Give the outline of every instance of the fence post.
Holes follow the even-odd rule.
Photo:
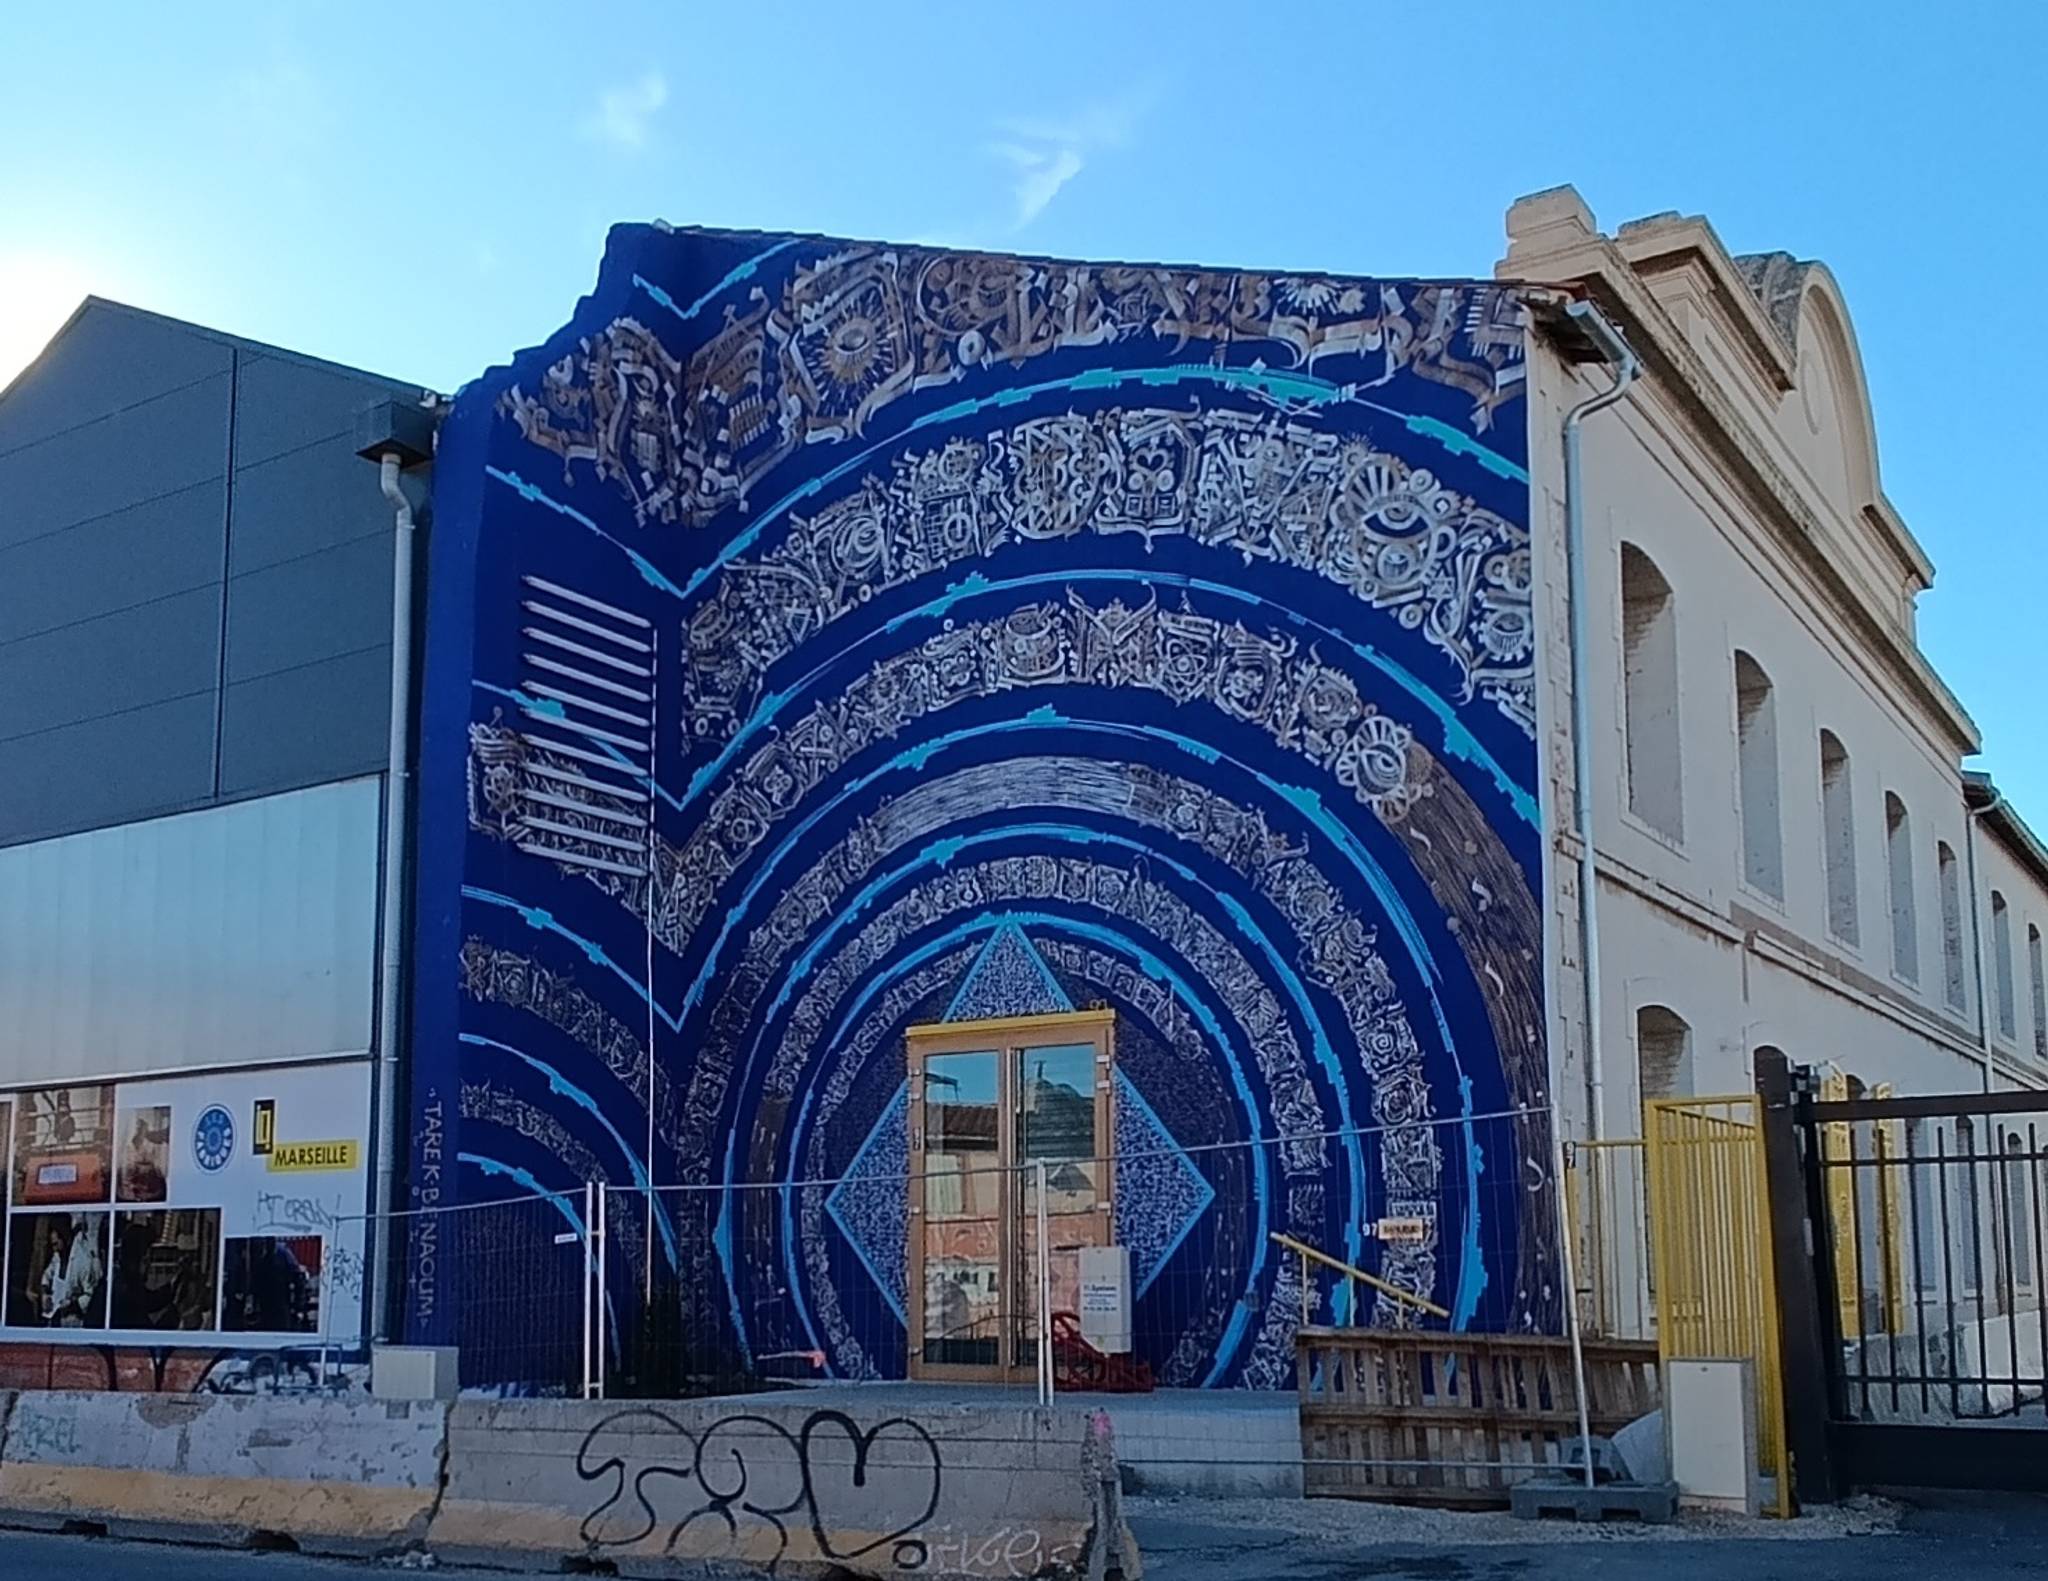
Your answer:
[[[1829,1440],[1833,1367],[1829,1364],[1827,1315],[1833,1303],[1831,1250],[1826,1246],[1826,1219],[1814,1216],[1819,1187],[1807,1160],[1818,1143],[1809,1122],[1803,1126],[1790,1063],[1780,1051],[1761,1047],[1755,1056],[1755,1079],[1764,1159],[1771,1252],[1774,1260],[1779,1308],[1781,1368],[1786,1436],[1797,1496],[1801,1503],[1831,1503],[1838,1495]]]
[[[328,1382],[328,1370],[331,1339],[333,1253],[340,1240],[338,1234],[333,1239],[335,1245],[324,1246],[322,1250],[320,1308],[321,1331],[319,1377],[319,1387],[324,1393]],[[373,1227],[365,1220],[366,1235],[373,1233]]]
[[[595,1397],[595,1377],[593,1369],[593,1324],[594,1318],[593,1285],[595,1274],[593,1237],[596,1219],[597,1183],[586,1179],[582,1243],[583,1257],[582,1346],[583,1376],[583,1398],[588,1399]]]
[[[609,1189],[600,1185],[596,1193],[595,1238],[596,1250],[596,1288],[594,1293],[596,1350],[595,1374],[597,1399],[605,1398],[608,1338],[606,1320],[608,1310],[607,1255],[608,1237],[606,1231]]]
[[[1589,1491],[1595,1486],[1596,1472],[1591,1433],[1590,1412],[1572,1242],[1575,1226],[1568,1221],[1565,1155],[1561,1115],[1554,1101],[1549,1116],[1552,1147],[1551,1167],[1559,1217],[1560,1279],[1573,1373],[1577,1417],[1584,1457],[1583,1476]]]
[[[1045,1164],[1042,1159],[1034,1162],[1034,1183],[1036,1200],[1039,1388],[1041,1406],[1051,1406],[1054,1389],[1054,1369],[1052,1351],[1050,1301],[1050,1254],[1048,1234],[1047,1179]]]

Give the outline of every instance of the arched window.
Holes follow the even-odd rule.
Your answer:
[[[1675,598],[1668,582],[1647,555],[1629,543],[1621,546],[1624,665],[1624,713],[1628,809],[1672,841],[1682,839],[1683,829]]]
[[[1958,864],[1952,848],[1944,841],[1937,845],[1937,854],[1943,939],[1944,989],[1946,1003],[1953,1009],[1962,1010],[1966,1005],[1963,918]]]
[[[2043,934],[2037,925],[2029,925],[2027,933],[2028,966],[2033,1029],[2033,1047],[2037,1059],[2048,1061],[2048,976],[2044,976]]]
[[[1643,1102],[1687,1095],[1693,1092],[1692,1032],[1688,1023],[1669,1008],[1657,1004],[1640,1007],[1635,1021],[1640,1095]]]
[[[1782,901],[1784,894],[1782,836],[1774,689],[1768,675],[1747,652],[1734,653],[1738,747],[1738,789],[1745,880],[1754,888]]]
[[[1992,968],[1998,1032],[2007,1039],[2017,1039],[2017,1015],[2010,914],[2007,899],[1995,888],[1990,894]]]
[[[1917,915],[1915,910],[1910,819],[1903,801],[1896,794],[1887,792],[1885,798],[1888,887],[1892,934],[1892,968],[1897,975],[1908,980],[1917,980]]]
[[[1825,873],[1828,928],[1837,939],[1852,946],[1859,942],[1854,822],[1849,755],[1840,740],[1829,730],[1821,730],[1819,740],[1823,822],[1823,858]]]

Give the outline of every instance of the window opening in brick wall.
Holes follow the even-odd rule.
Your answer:
[[[1751,655],[1737,650],[1734,656],[1738,745],[1738,791],[1745,879],[1754,888],[1782,901],[1784,894],[1783,857],[1775,699],[1772,681]]]
[[[1837,735],[1822,729],[1819,739],[1823,821],[1823,848],[1828,928],[1837,939],[1853,946],[1859,942],[1854,822],[1849,755]]]
[[[1621,545],[1624,658],[1624,713],[1628,807],[1637,817],[1674,841],[1683,838],[1682,787],[1675,598],[1668,582],[1647,555],[1631,544]]]
[[[1918,980],[1917,916],[1915,907],[1910,816],[1903,800],[1889,791],[1885,798],[1887,873],[1892,936],[1892,968],[1897,975],[1908,980]]]
[[[1945,1002],[1953,1009],[1962,1010],[1966,1003],[1963,920],[1959,869],[1953,849],[1944,841],[1937,846],[1943,940]]]
[[[1990,894],[1992,967],[1998,1031],[2006,1039],[2017,1039],[2017,1014],[2010,911],[2005,895],[1994,889]]]
[[[2044,975],[2043,935],[2037,925],[2029,925],[2027,932],[2028,967],[2032,1017],[2033,1047],[2037,1059],[2048,1060],[2048,975]]]
[[[1648,1004],[1637,1011],[1636,1036],[1641,1100],[1645,1103],[1655,1100],[1689,1095],[1693,1092],[1692,1049],[1692,1030],[1687,1022],[1667,1007]]]

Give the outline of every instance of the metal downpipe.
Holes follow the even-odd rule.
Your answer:
[[[1588,1136],[1595,1141],[1603,1135],[1605,1070],[1601,1032],[1592,749],[1589,612],[1580,431],[1584,419],[1622,399],[1640,372],[1639,362],[1618,330],[1590,303],[1577,301],[1566,309],[1615,369],[1615,383],[1569,410],[1562,423],[1572,705],[1574,822],[1578,842],[1578,906],[1589,1111]]]
[[[2003,792],[1993,787],[1990,801],[1973,809],[1964,798],[1966,877],[1970,912],[1973,979],[1976,999],[1981,1069],[1982,1091],[1989,1092],[1994,1089],[1993,1070],[1994,1057],[1989,1006],[1985,992],[1985,950],[1982,933],[1982,915],[1976,856],[1977,829],[1980,819],[1999,808],[2004,800]]]
[[[400,483],[400,456],[391,450],[379,457],[381,493],[394,509],[389,726],[384,811],[376,1088],[376,1169],[369,1267],[372,1338],[381,1344],[390,1338],[398,1116],[397,1112],[406,948],[404,905],[410,856],[411,770],[409,752],[411,726],[414,536],[413,508]]]

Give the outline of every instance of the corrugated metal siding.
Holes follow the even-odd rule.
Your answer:
[[[367,1051],[372,1042],[381,783],[365,778],[0,850],[0,1087]]]

